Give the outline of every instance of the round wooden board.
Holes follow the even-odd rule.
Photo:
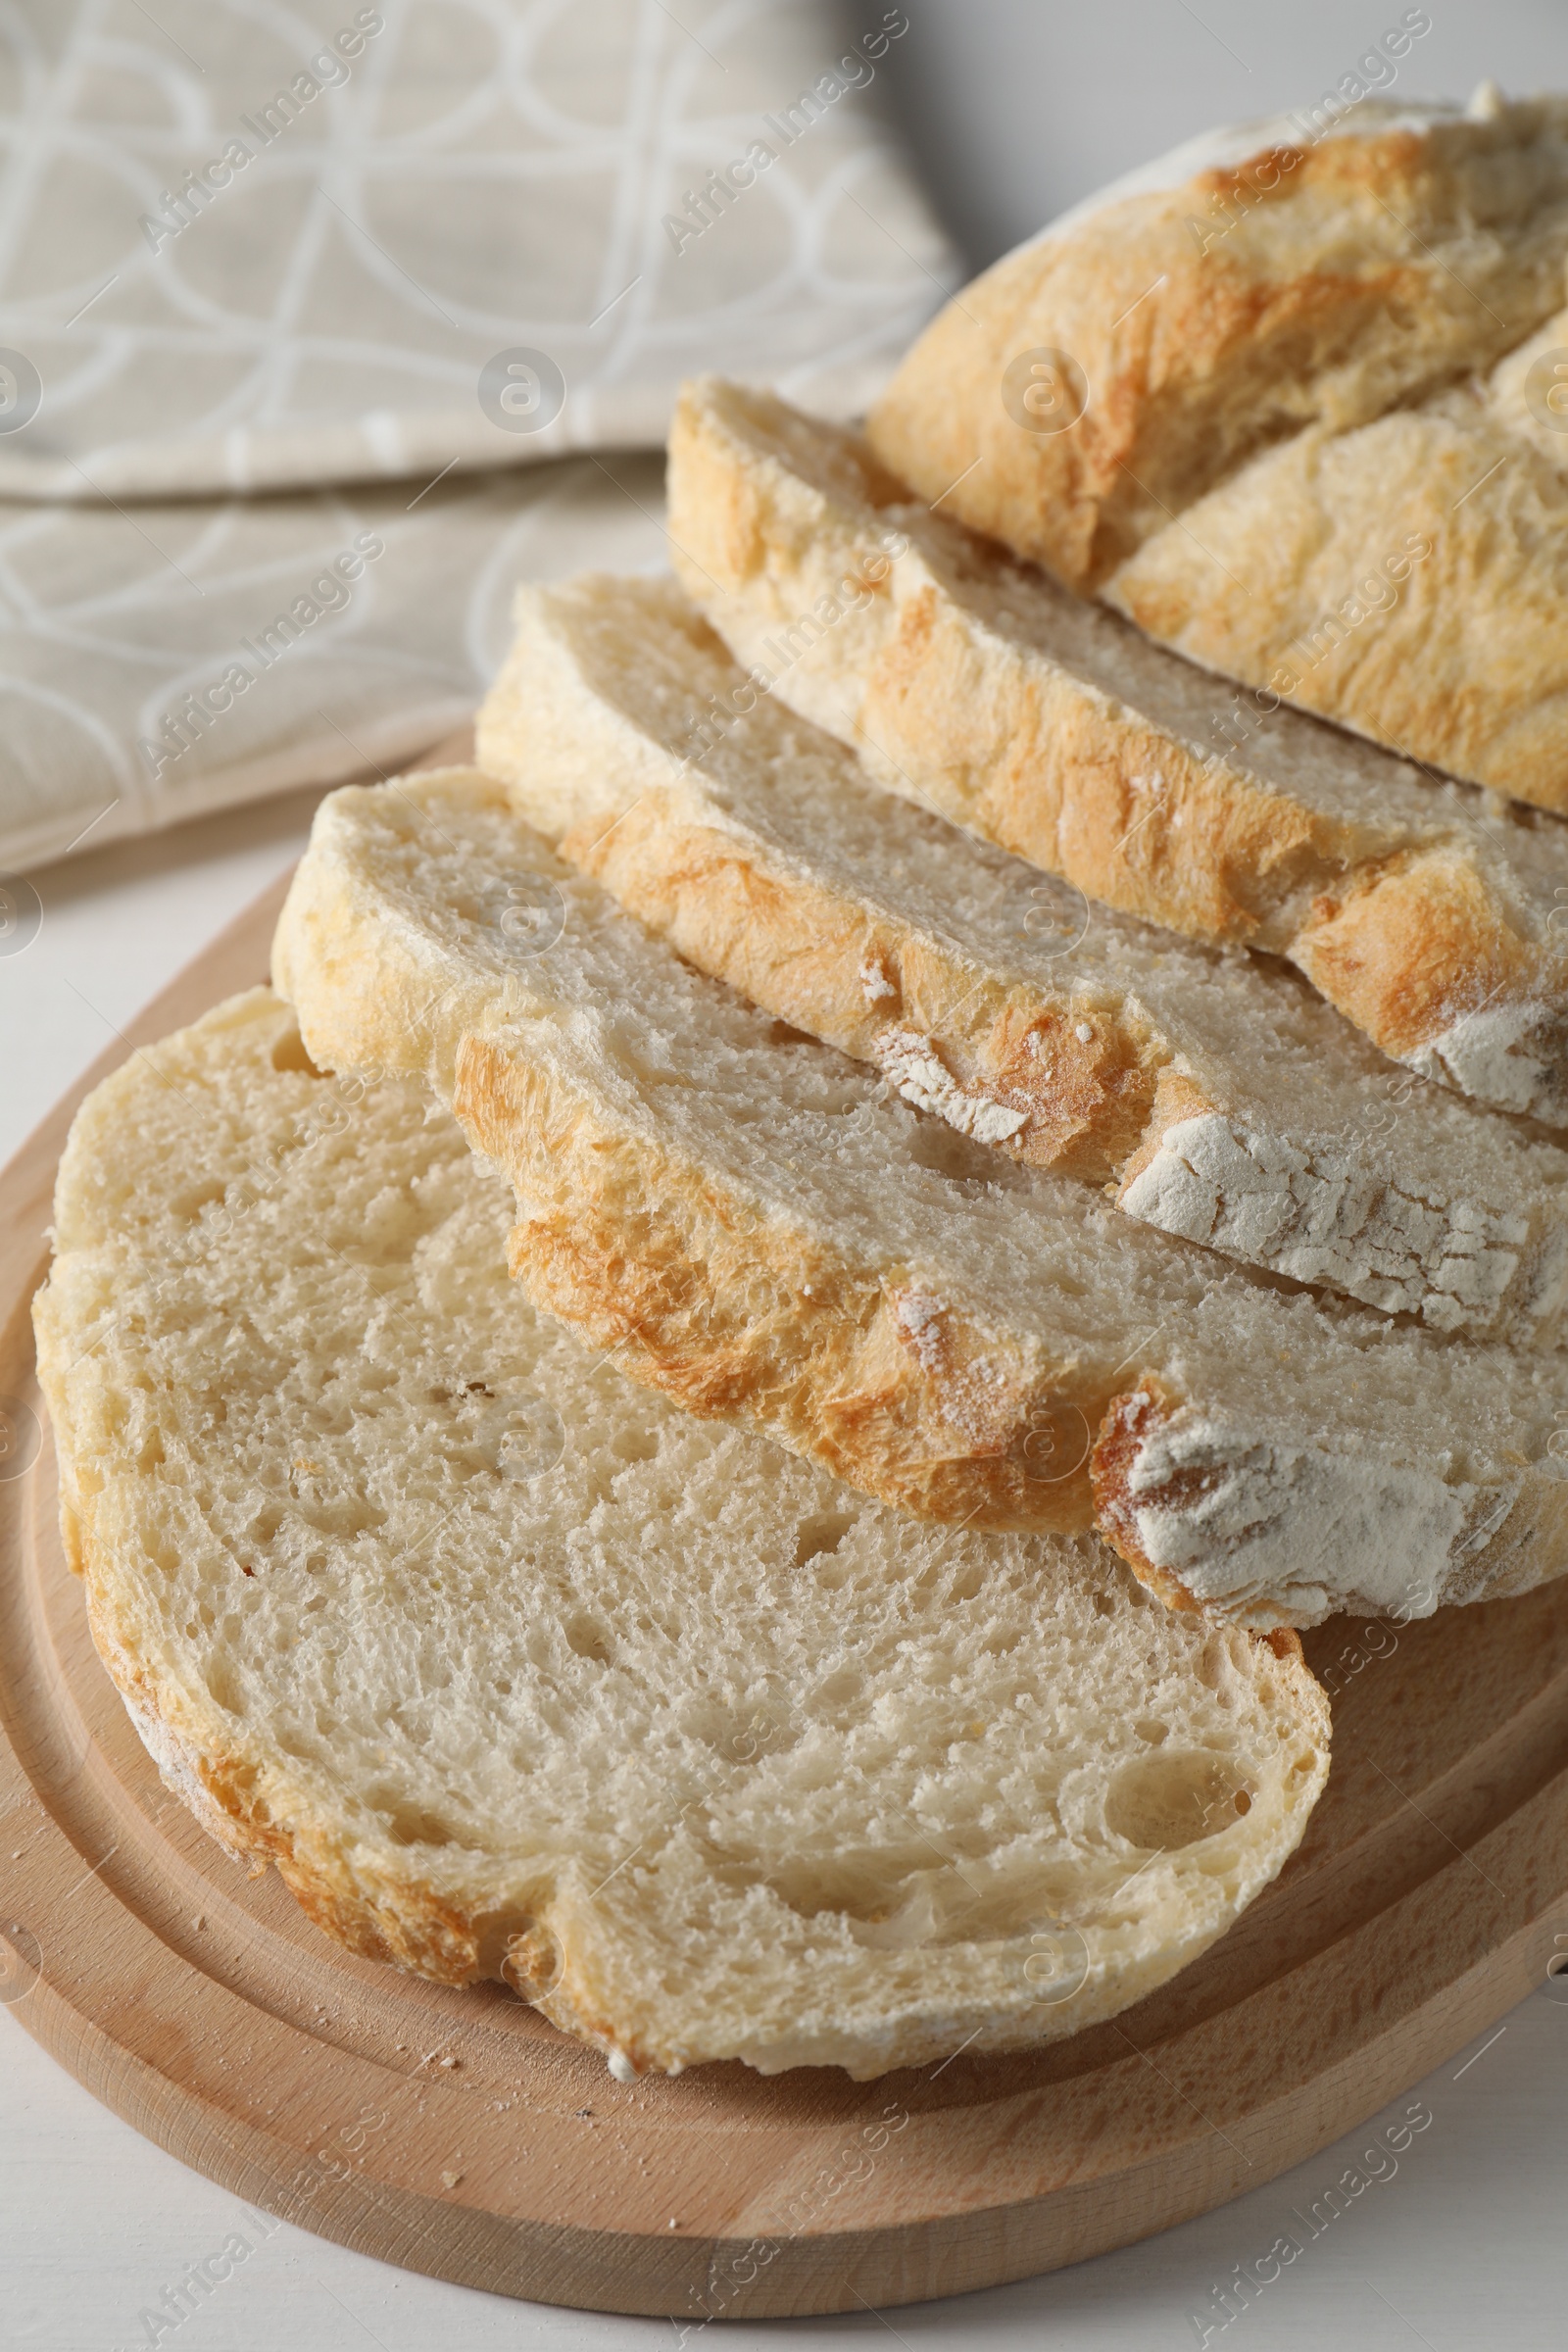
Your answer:
[[[122,1052],[115,1050],[0,1176],[0,1391],[21,1440],[0,1476],[0,2000],[87,2086],[151,2138],[258,2206],[391,2262],[497,2292],[689,2322],[885,2307],[1040,2273],[1150,2234],[1263,2182],[1371,2114],[1540,1984],[1568,1918],[1568,1584],[1398,1630],[1337,1622],[1307,1639],[1308,1654],[1337,1696],[1334,1774],[1299,1854],[1227,1938],[1171,1985],[1119,2020],[1028,2059],[949,2061],[859,2086],[825,2069],[762,2080],[736,2064],[627,2083],[497,1986],[454,1992],[347,1956],[308,1924],[273,1875],[250,1879],[214,1847],[160,1783],[95,1655],[56,1534],[53,1463],[33,1373],[28,1301],[43,1273],[53,1170],[76,1101]],[[280,889],[269,894],[147,1011],[127,1045],[146,1043],[263,975]]]

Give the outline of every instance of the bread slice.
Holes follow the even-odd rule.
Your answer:
[[[1488,1104],[1568,1125],[1568,825],[1497,806],[1263,697],[1238,697],[1123,622],[913,500],[854,435],[805,417],[774,398],[711,380],[686,387],[671,431],[669,479],[672,557],[682,581],[759,683],[857,748],[879,782],[1072,882],[1092,899],[1202,940],[1284,955],[1387,1054]],[[692,753],[731,720],[721,706],[693,729]]]
[[[1128,2006],[1219,1936],[1295,1847],[1327,1773],[1328,1707],[1290,1635],[1261,1640],[1164,1612],[1096,1542],[921,1528],[751,1436],[700,1423],[623,1381],[523,1301],[506,1275],[511,1198],[416,1086],[333,1084],[312,1068],[288,1009],[258,989],[127,1063],[82,1106],[59,1173],[54,1269],[35,1304],[41,1369],[61,1459],[64,1530],[100,1651],[164,1777],[229,1850],[272,1861],[312,1918],[350,1948],[452,1984],[500,1978],[628,2072],[739,2057],[762,2071],[829,2063],[861,2078],[950,2053],[1045,2042]]]
[[[1224,956],[1087,904],[1081,894],[877,788],[851,752],[772,699],[753,692],[719,641],[674,582],[593,575],[562,588],[519,590],[514,648],[478,718],[479,764],[508,783],[516,811],[691,962],[795,1025],[880,1068],[907,1100],[1027,1162],[1112,1187],[1119,1207],[1165,1231],[1445,1330],[1491,1331],[1536,1343],[1553,1332],[1568,1289],[1568,1154],[1440,1090],[1396,1071],[1290,973],[1241,952]],[[702,751],[690,749],[690,714],[717,708],[743,711]]]
[[[1284,120],[1239,125],[1152,167],[1005,257],[952,302],[915,345],[871,414],[870,437],[885,464],[926,497],[1226,671],[1301,701],[1397,749],[1544,807],[1568,811],[1568,652],[1560,619],[1568,585],[1568,487],[1553,364],[1568,343],[1568,97],[1508,103],[1484,90],[1474,113],[1366,102],[1334,133],[1314,140]],[[1388,561],[1418,544],[1427,552],[1406,592],[1389,599]],[[1338,623],[1342,642],[1304,645]]]
[[[1526,1587],[1568,1566],[1568,1496],[1549,1449],[1558,1413],[1568,1422],[1568,1357],[1463,1345],[1277,1284],[1120,1215],[1088,1187],[1013,1161],[885,1095],[874,1073],[759,1012],[683,962],[514,816],[504,786],[473,771],[451,771],[326,799],[278,925],[273,972],[318,1064],[422,1075],[519,1194],[511,1261],[536,1302],[576,1325],[623,1370],[703,1414],[751,1422],[862,1489],[930,1518],[1073,1531],[1095,1523],[1162,1595],[1258,1626],[1312,1623],[1340,1607],[1408,1612]]]

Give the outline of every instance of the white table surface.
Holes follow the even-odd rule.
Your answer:
[[[911,33],[889,53],[891,95],[954,225],[979,264],[1088,187],[1212,121],[1313,101],[1403,9],[1365,1],[1105,0],[1097,8],[1025,0],[907,0]],[[1434,2119],[1399,2161],[1212,2343],[1267,2352],[1333,2346],[1558,2349],[1568,2333],[1568,2008],[1538,1993],[1416,2087]],[[0,2343],[45,2352],[102,2352],[149,2342],[142,2310],[237,2225],[237,2201],[135,2135],[40,2052],[13,2015],[0,2010]],[[0,1159],[7,1155],[131,1014],[299,852],[313,796],[296,796],[37,873],[44,922],[24,953],[0,959]],[[1149,2352],[1200,2341],[1190,2315],[1234,2266],[1255,2260],[1367,2144],[1373,2124],[1215,2215],[1066,2273],[988,2293],[878,2315],[779,2325],[784,2334],[924,2347],[1046,2344],[1075,2352]],[[525,2346],[637,2347],[675,2341],[669,2323],[602,2318],[493,2298],[399,2272],[283,2226],[178,2332],[179,2352],[334,2352],[364,2342],[394,2352]],[[1568,86],[1568,13],[1558,0],[1431,0],[1432,30],[1412,49],[1400,90],[1463,95],[1487,73],[1512,90]],[[714,2326],[712,2347],[745,2331]]]

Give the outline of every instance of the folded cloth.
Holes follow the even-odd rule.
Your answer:
[[[0,867],[13,870],[269,793],[380,769],[390,773],[468,717],[511,642],[511,594],[517,579],[552,579],[589,564],[638,571],[663,564],[662,460],[624,454],[481,475],[453,474],[430,490],[386,484],[238,499],[72,509],[14,503],[0,513]]]
[[[830,0],[312,0],[285,11],[239,0],[61,0],[8,24],[7,192],[0,227],[0,496],[74,499],[179,496],[512,465],[576,447],[659,444],[681,376],[707,367],[767,380],[827,413],[856,413],[959,272],[877,113],[879,62],[908,27],[903,10],[864,0],[843,21]]]
[[[505,648],[513,580],[662,559],[659,469],[647,461],[560,464],[563,451],[660,445],[680,378],[708,366],[774,383],[828,414],[860,410],[959,270],[877,113],[881,65],[908,19],[873,0],[841,21],[832,0],[316,0],[282,11],[240,0],[63,0],[13,14],[0,61],[7,185],[0,229],[0,870],[267,793],[406,760],[468,714]]]

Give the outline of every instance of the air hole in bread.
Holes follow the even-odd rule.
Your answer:
[[[242,1712],[243,1704],[234,1676],[228,1664],[222,1658],[214,1658],[205,1666],[204,1677],[207,1688],[217,1704],[226,1712],[236,1715]]]
[[[1027,1925],[1039,1886],[1015,1882],[988,1888],[980,1897],[955,1867],[933,1867],[908,1855],[901,1874],[895,1856],[883,1855],[883,1875],[866,1878],[863,1855],[853,1885],[837,1883],[831,1869],[771,1871],[766,1882],[772,1893],[799,1916],[808,1920],[834,1913],[848,1922],[855,1941],[867,1948],[891,1951],[943,1948],[961,1943],[1005,1941]]]
[[[611,1449],[619,1460],[629,1463],[639,1462],[655,1459],[660,1449],[660,1441],[657,1433],[651,1430],[621,1429],[611,1440]]]
[[[901,1908],[906,1892],[906,1882],[895,1878],[891,1884],[880,1885],[850,1863],[837,1875],[829,1864],[785,1866],[769,1871],[766,1882],[773,1894],[797,1916],[808,1919],[831,1913],[873,1928],[884,1925]]]
[[[577,1655],[602,1663],[607,1661],[610,1655],[610,1642],[606,1630],[594,1619],[585,1615],[578,1615],[565,1627],[565,1637],[569,1647]]]
[[[1252,1793],[1229,1760],[1206,1750],[1162,1751],[1133,1761],[1120,1768],[1105,1796],[1105,1822],[1112,1834],[1141,1848],[1174,1850],[1218,1834],[1250,1808]]]
[[[389,1835],[399,1845],[444,1846],[463,1842],[445,1822],[432,1812],[406,1804],[399,1804],[392,1809],[389,1818]]]
[[[795,1558],[796,1567],[804,1567],[813,1559],[836,1552],[845,1536],[856,1522],[853,1514],[830,1512],[816,1515],[802,1522],[798,1530]]]

